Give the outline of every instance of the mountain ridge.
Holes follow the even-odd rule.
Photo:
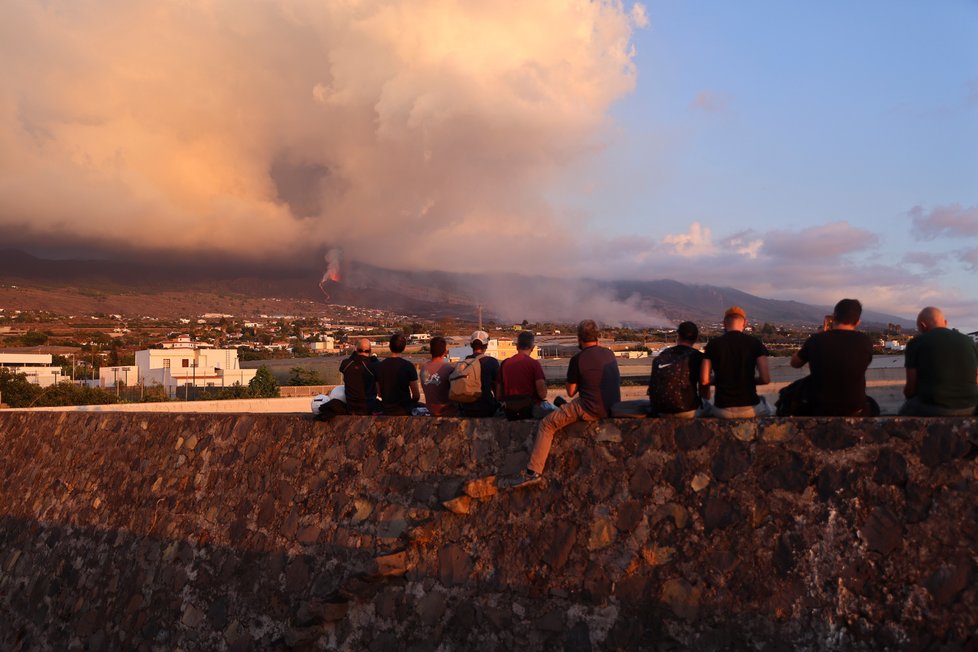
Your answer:
[[[732,304],[743,307],[751,321],[790,325],[818,325],[831,308],[797,301],[765,298],[731,287],[684,283],[670,279],[634,280],[560,279],[511,273],[479,274],[459,272],[392,270],[353,261],[344,264],[341,283],[330,282],[324,291],[318,286],[322,270],[293,263],[292,267],[257,266],[240,262],[153,261],[44,259],[21,250],[0,250],[0,280],[28,286],[77,288],[109,294],[172,292],[232,294],[248,297],[279,297],[378,308],[436,318],[449,317],[475,320],[479,304],[485,308],[487,318],[508,321],[547,321],[572,322],[590,314],[602,321],[636,325],[664,325],[684,320],[713,323],[720,322],[724,310]],[[868,326],[894,324],[913,328],[912,320],[866,308],[862,319]]]

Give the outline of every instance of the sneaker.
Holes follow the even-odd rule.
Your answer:
[[[543,476],[527,469],[525,469],[517,475],[501,479],[499,483],[500,488],[505,489],[517,489],[537,485],[543,483]]]

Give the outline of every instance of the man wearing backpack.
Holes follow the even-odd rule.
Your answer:
[[[541,483],[543,470],[556,432],[561,429],[578,421],[593,421],[610,416],[612,407],[620,401],[620,374],[616,358],[610,349],[598,345],[598,325],[592,320],[583,320],[578,326],[577,332],[580,351],[571,359],[567,373],[567,394],[574,399],[565,403],[545,417],[539,424],[527,468],[518,475],[499,482],[503,488],[517,488]]]
[[[708,388],[701,385],[701,367],[704,355],[693,347],[698,337],[698,327],[692,322],[687,321],[680,324],[677,329],[677,345],[663,350],[653,361],[649,384],[649,394],[651,402],[651,415],[656,416],[665,416],[677,418],[694,418],[701,405],[701,396],[709,399]]]
[[[473,333],[471,339],[472,354],[456,365],[456,370],[452,375],[450,394],[459,403],[462,416],[471,417],[493,417],[499,408],[494,392],[498,379],[500,366],[497,359],[485,354],[486,348],[489,341],[489,334],[480,330]],[[466,387],[461,396],[459,390],[460,386]]]

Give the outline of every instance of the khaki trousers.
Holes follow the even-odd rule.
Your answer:
[[[585,411],[577,398],[570,402],[563,405],[547,415],[539,423],[528,465],[529,469],[537,473],[542,473],[551,448],[555,433],[565,427],[578,421],[595,421],[599,419]]]

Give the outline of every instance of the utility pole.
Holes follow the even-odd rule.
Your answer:
[[[483,307],[480,303],[478,306],[478,330],[483,330]]]

